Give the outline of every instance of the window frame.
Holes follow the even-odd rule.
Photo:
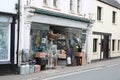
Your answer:
[[[47,0],[43,0],[43,4],[48,5],[48,1]]]
[[[115,24],[116,22],[116,12],[114,10],[112,13],[112,23]]]
[[[102,7],[98,6],[97,7],[97,20],[100,21],[102,20]]]
[[[81,0],[77,0],[77,13],[80,13],[81,2],[80,4]]]
[[[120,40],[118,40],[118,51],[120,51]]]
[[[56,9],[58,7],[58,3],[57,5],[58,0],[53,0],[53,5]]]
[[[9,23],[9,25],[5,23],[6,24],[0,24],[0,30],[5,30],[7,31],[6,35],[9,37],[7,39],[9,40],[6,40],[7,44],[8,44],[7,51],[8,51],[6,55],[8,56],[3,56],[4,58],[2,58],[1,57],[0,62],[3,61],[10,61],[10,41],[11,31],[11,27]],[[8,57],[6,58],[4,57]],[[3,29],[1,29],[1,28],[2,28]],[[1,47],[1,49],[2,49],[2,48]]]
[[[70,0],[70,11],[73,12],[73,0]]]
[[[95,38],[93,40],[93,52],[97,52],[98,44],[98,40],[99,39]]]
[[[115,51],[115,39],[113,39],[112,42],[112,51]]]

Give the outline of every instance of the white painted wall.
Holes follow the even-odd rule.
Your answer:
[[[15,6],[16,3],[18,3],[18,0],[0,0],[0,12],[12,13],[16,13]]]
[[[112,34],[111,39],[115,39],[116,40],[116,47],[115,51],[111,51],[111,57],[115,57],[120,56],[120,51],[117,50],[118,43],[117,41],[120,40],[120,21],[119,23],[120,19],[120,10],[108,5],[103,3],[96,0],[85,0],[81,3],[83,3],[82,10],[83,14],[87,14],[92,13],[92,19],[96,20],[95,21],[93,28],[92,26],[92,31],[101,32],[107,33],[111,33]],[[102,17],[103,15],[102,20],[103,21],[97,21],[97,6],[103,7],[102,12]],[[117,14],[116,19],[117,17],[116,21],[116,24],[113,24],[112,21],[112,11],[115,11]],[[100,55],[99,57],[100,53],[98,51],[97,53],[93,53],[91,57],[93,59],[99,59]],[[99,36],[93,35],[93,38],[98,38],[100,40]],[[112,46],[111,44],[111,48],[112,50]],[[89,16],[85,16],[88,17],[89,19]],[[112,40],[111,43],[112,45]]]

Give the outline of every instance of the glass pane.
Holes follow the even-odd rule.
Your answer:
[[[8,28],[4,27],[1,27],[0,25],[0,61],[8,60],[8,45],[9,47],[8,42]]]
[[[46,44],[47,46],[47,39],[48,31],[46,30],[32,29],[31,32],[31,36],[32,42],[31,40],[32,46],[32,48],[33,52],[40,51],[45,52],[47,48]]]

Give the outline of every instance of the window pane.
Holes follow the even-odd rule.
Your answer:
[[[115,23],[116,16],[116,12],[113,11],[112,19],[112,23]]]
[[[120,40],[118,40],[118,50],[120,50]]]
[[[47,4],[47,0],[43,0],[43,3],[46,4]]]
[[[5,61],[9,59],[8,56],[9,58],[8,53],[8,45],[9,47],[8,42],[8,27],[4,27],[0,26],[0,61]]]
[[[112,40],[112,51],[115,51],[115,40]]]
[[[97,52],[97,39],[93,39],[93,52]]]
[[[101,7],[97,7],[97,20],[101,20],[101,10],[102,8]]]
[[[53,6],[56,7],[57,7],[57,0],[53,0]]]
[[[70,11],[73,11],[73,0],[70,0]]]
[[[80,0],[77,0],[77,13],[80,13]]]

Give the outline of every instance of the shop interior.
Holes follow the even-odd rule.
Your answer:
[[[30,51],[29,60],[29,64],[40,65],[41,69],[40,67],[41,70],[49,69],[53,69],[57,68],[58,65],[62,66],[66,66],[68,64],[72,64],[71,61],[67,62],[67,57],[69,57],[67,50],[71,49],[70,44],[69,46],[70,42],[66,42],[70,40],[70,39],[74,38],[73,42],[72,40],[71,40],[72,46],[73,44],[72,48],[74,48],[74,52],[82,52],[82,48],[84,43],[85,43],[85,39],[86,35],[82,33],[83,31],[82,29],[78,28],[73,28],[60,26],[50,25],[34,23],[32,23],[32,25],[30,33],[30,38],[31,36],[30,43]],[[74,43],[75,42],[77,43]]]

